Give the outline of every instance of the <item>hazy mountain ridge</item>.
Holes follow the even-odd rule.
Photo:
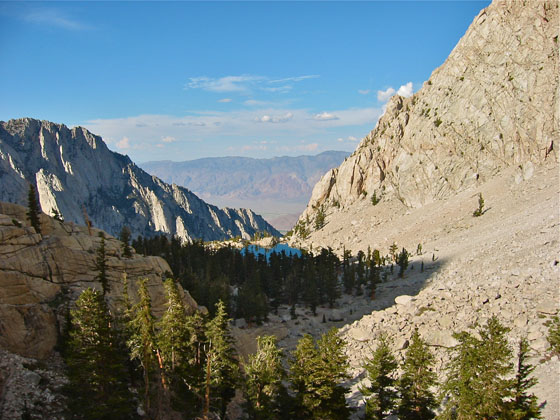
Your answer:
[[[55,209],[68,221],[84,224],[83,205],[94,225],[116,235],[125,224],[130,227],[134,235],[151,235],[157,232],[177,235],[184,240],[199,238],[206,240],[222,239],[234,236],[251,237],[256,231],[267,231],[277,235],[276,230],[260,216],[247,209],[222,209],[208,204],[187,189],[174,185],[170,185],[142,170],[126,156],[110,151],[101,138],[80,127],[69,129],[64,125],[27,118],[0,122],[0,182],[3,188],[0,192],[0,200],[23,204],[27,203],[28,181],[36,185],[43,211],[49,215]]]
[[[315,187],[307,209],[299,220],[314,219],[320,206],[325,206],[327,213],[336,213],[365,200],[369,201],[374,194],[384,200],[396,199],[409,207],[418,207],[449,196],[491,178],[502,169],[514,165],[525,165],[558,158],[560,106],[558,51],[558,2],[532,2],[496,1],[478,15],[443,65],[434,71],[422,88],[409,99],[394,95],[373,131],[365,137],[351,157],[340,166],[328,172]],[[552,148],[552,157],[546,152]]]
[[[263,198],[298,199],[309,197],[312,188],[326,170],[339,165],[350,153],[335,151],[327,151],[314,156],[303,156],[293,157],[285,156],[268,159],[259,159],[243,157],[229,157],[207,158],[181,162],[165,161],[153,161],[140,164],[146,171],[155,175],[167,182],[174,183],[181,185],[197,193],[242,198]]]

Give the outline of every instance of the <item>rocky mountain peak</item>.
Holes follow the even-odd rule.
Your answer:
[[[80,127],[69,129],[66,125],[26,118],[0,123],[0,182],[3,188],[0,192],[0,200],[26,205],[28,183],[34,184],[37,189],[42,210],[49,215],[56,209],[67,221],[84,224],[84,208],[94,225],[114,235],[118,234],[124,225],[129,226],[134,236],[161,233],[179,236],[184,241],[193,239],[214,240],[237,236],[249,238],[258,232],[279,233],[260,216],[247,209],[220,209],[203,201],[186,188],[168,184],[144,172],[126,156],[110,151],[101,138]]]
[[[383,200],[397,199],[407,207],[419,207],[436,200],[440,200],[490,178],[507,166],[537,164],[549,159],[558,159],[560,104],[558,53],[559,10],[557,1],[521,2],[513,1],[495,1],[478,15],[443,65],[434,71],[422,88],[410,98],[395,96],[388,102],[386,110],[374,129],[363,139],[354,153],[341,166],[330,171],[315,186],[311,199],[299,221],[313,220],[321,207],[328,213],[335,213],[358,202],[371,199],[374,194]]]

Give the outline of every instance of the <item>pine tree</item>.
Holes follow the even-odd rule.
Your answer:
[[[398,247],[396,243],[395,242],[390,246],[389,251],[391,258],[394,262],[397,262],[398,254]]]
[[[477,217],[481,216],[484,212],[484,207],[485,203],[481,193],[479,193],[478,206],[478,208],[473,212],[473,216],[476,217]]]
[[[348,367],[348,362],[344,350],[345,343],[337,334],[337,330],[333,328],[316,343],[310,335],[306,334],[299,341],[296,349],[293,354],[294,358],[291,364],[290,377],[296,393],[296,398],[302,410],[308,418],[319,419],[346,419],[349,415],[349,409],[346,405],[344,394],[345,390],[340,385],[347,377],[346,371]]]
[[[529,389],[536,385],[538,381],[536,378],[530,376],[536,367],[528,364],[527,360],[529,349],[528,339],[524,338],[519,341],[517,361],[517,370],[513,386],[513,399],[511,402],[511,419],[516,420],[522,420],[541,419],[542,417],[537,398],[534,394],[528,394]]]
[[[97,249],[96,254],[95,267],[98,272],[96,280],[100,282],[102,286],[103,294],[105,296],[110,289],[108,282],[107,269],[107,260],[105,244],[105,237],[103,232],[99,232],[99,237],[101,238],[99,247]]]
[[[276,336],[259,336],[257,339],[257,352],[249,356],[247,363],[243,363],[246,381],[246,393],[251,405],[251,410],[255,419],[271,419],[278,418],[278,401],[282,388],[282,380],[285,376],[285,372],[282,366],[282,350],[276,346]]]
[[[193,345],[191,332],[192,325],[174,279],[167,279],[164,283],[167,298],[166,309],[158,324],[157,342],[160,351],[164,375],[171,391],[171,397],[174,408],[192,416],[199,414],[202,406],[201,389],[202,375],[201,364],[197,362],[195,353],[197,346]],[[204,328],[201,316],[199,328],[202,332]],[[198,339],[203,340],[203,336]]]
[[[130,258],[132,255],[130,243],[131,236],[131,232],[129,228],[127,226],[123,226],[120,233],[119,238],[119,239],[122,243],[123,256],[126,258]]]
[[[206,348],[206,377],[205,402],[203,414],[207,419],[211,408],[217,409],[221,417],[225,412],[226,406],[233,397],[235,393],[236,384],[238,376],[238,367],[235,353],[229,328],[229,319],[226,312],[224,303],[220,300],[216,305],[216,315],[207,323],[206,330],[207,343]]]
[[[560,355],[560,319],[558,315],[555,315],[549,322],[548,334],[547,339],[553,352]]]
[[[177,287],[173,279],[167,279],[164,283],[167,301],[166,305],[166,309],[158,325],[158,347],[161,351],[161,355],[166,372],[170,375],[187,363],[189,355],[189,343],[190,339],[188,330],[186,309],[185,308]]]
[[[323,206],[322,206],[318,208],[315,220],[315,230],[320,230],[325,224],[325,217],[326,219],[325,211]]]
[[[151,383],[150,377],[156,369],[156,353],[157,347],[155,333],[155,322],[151,310],[151,299],[146,286],[147,279],[139,280],[138,289],[139,301],[132,309],[132,315],[129,328],[131,333],[128,343],[131,358],[140,362],[143,371],[144,391],[144,406],[146,413],[150,413],[151,409],[150,389]]]
[[[371,383],[369,387],[363,387],[359,389],[366,398],[366,420],[382,420],[386,414],[390,413],[395,406],[397,395],[395,388],[396,380],[394,376],[398,365],[396,360],[390,349],[390,342],[388,338],[385,334],[380,334],[377,347],[373,354],[371,359],[367,361],[365,368]]]
[[[404,248],[402,248],[402,250],[399,254],[397,258],[397,263],[399,266],[399,277],[403,277],[409,263],[409,255],[408,251]]]
[[[403,368],[403,373],[398,382],[397,388],[400,395],[400,400],[397,412],[400,420],[423,420],[432,419],[436,416],[433,410],[437,407],[436,399],[431,389],[435,386],[437,377],[435,373],[432,369],[434,364],[434,357],[424,340],[420,337],[417,328],[413,334],[411,343],[406,353]]]
[[[443,388],[443,392],[447,400],[442,418],[462,420],[489,419],[498,417],[507,410],[507,400],[512,397],[512,380],[507,377],[513,372],[513,366],[510,362],[511,350],[508,345],[506,335],[509,329],[501,325],[494,315],[488,321],[485,327],[478,329],[480,339],[467,332],[455,333],[454,337],[459,341],[459,345],[453,349],[454,354],[447,368],[448,373],[446,382]]]
[[[69,331],[69,339],[65,351],[65,357],[68,367],[68,374],[70,383],[67,389],[70,399],[70,408],[73,413],[73,418],[86,419],[127,419],[133,417],[133,406],[132,397],[128,389],[128,375],[123,354],[119,347],[116,333],[110,326],[112,322],[108,309],[101,293],[91,289],[86,289],[80,296],[76,302],[76,309],[71,311],[71,327]]]
[[[26,214],[29,221],[32,227],[34,227],[37,233],[41,233],[41,229],[40,218],[41,209],[39,203],[37,199],[37,194],[34,185],[30,183],[29,185],[28,198],[28,210]]]

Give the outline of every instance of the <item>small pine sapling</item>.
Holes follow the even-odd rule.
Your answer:
[[[558,314],[551,319],[549,326],[547,339],[550,345],[553,352],[560,355],[560,319]]]
[[[40,205],[37,199],[37,195],[36,190],[33,184],[29,184],[28,199],[28,210],[26,214],[29,221],[32,227],[34,227],[37,233],[41,233],[40,218],[40,214],[41,210]]]
[[[479,217],[480,216],[485,212],[484,209],[484,200],[481,193],[479,193],[478,206],[478,208],[473,212],[473,216],[475,217]]]

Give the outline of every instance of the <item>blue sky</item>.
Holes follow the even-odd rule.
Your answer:
[[[112,150],[129,155],[134,161],[161,160],[188,160],[202,157],[234,155],[258,157],[313,154],[326,150],[354,150],[358,143],[374,126],[388,97],[394,93],[409,95],[419,89],[435,68],[442,64],[480,10],[488,5],[490,1],[391,1],[364,2],[0,2],[0,48],[2,59],[0,67],[0,121],[26,116],[63,123],[69,126],[81,125],[102,136]]]

